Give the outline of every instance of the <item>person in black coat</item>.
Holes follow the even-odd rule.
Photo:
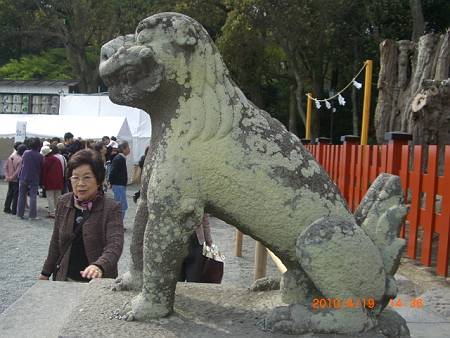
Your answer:
[[[114,199],[121,204],[122,215],[122,219],[124,218],[126,210],[128,209],[128,205],[126,197],[126,188],[128,181],[127,168],[126,161],[126,157],[130,152],[130,147],[127,141],[122,141],[118,147],[118,153],[112,160],[109,175],[109,181],[112,190],[114,194]]]
[[[139,166],[141,170],[141,174],[140,174],[142,177],[142,173],[145,160],[146,157],[150,146],[147,146],[144,152],[144,155],[142,155],[138,163]],[[140,190],[139,190],[133,195],[133,199],[134,203],[137,203],[137,201],[140,197]]]

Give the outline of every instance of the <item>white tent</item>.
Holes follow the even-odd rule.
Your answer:
[[[38,137],[43,138],[58,137],[62,138],[65,132],[69,131],[77,137],[85,139],[91,139],[98,140],[104,135],[117,135],[118,138],[130,141],[132,140],[132,135],[126,118],[122,117],[75,116],[47,115],[38,115],[0,114],[0,138],[13,138],[16,133],[16,126],[18,121],[26,121],[26,137]]]
[[[60,115],[69,116],[74,115],[81,116],[97,116],[102,117],[115,116],[126,117],[132,134],[131,144],[132,150],[131,159],[134,163],[138,162],[140,157],[144,154],[145,148],[150,144],[151,130],[151,123],[149,115],[145,111],[130,107],[117,105],[112,102],[107,95],[68,94],[60,97]],[[106,136],[115,136],[119,139],[118,135],[107,133],[102,134],[98,131],[99,137]],[[74,132],[71,132],[76,136]]]
[[[14,138],[16,134],[17,121],[22,121],[26,122],[26,137],[33,137],[46,138],[57,137],[62,138],[65,133],[70,131],[75,137],[79,137],[86,139],[100,140],[103,135],[115,135],[118,139],[127,141],[131,143],[134,141],[126,118],[117,116],[86,116],[64,115],[10,114],[0,114],[0,138]],[[128,164],[128,175],[131,180],[133,170],[132,165],[136,156],[139,160],[139,154],[133,157],[133,149],[131,155],[127,160]],[[1,165],[0,174],[4,174]]]

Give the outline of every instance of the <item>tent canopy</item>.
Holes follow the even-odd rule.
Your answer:
[[[116,135],[120,139],[132,141],[132,135],[126,117],[110,117],[88,116],[76,116],[72,115],[68,116],[58,115],[29,115],[7,114],[2,114],[0,117],[0,138],[10,138],[15,136],[16,132],[16,125],[18,121],[26,121],[26,137],[33,137],[47,138],[52,137],[63,137],[64,133],[69,131],[77,137],[85,139],[92,139],[97,140],[106,135]]]
[[[115,116],[126,117],[132,135],[130,160],[137,163],[145,151],[146,147],[150,145],[151,131],[151,121],[149,116],[145,111],[131,107],[114,104],[107,95],[70,94],[60,96],[60,107],[59,114],[63,116],[97,116],[103,119],[110,116]],[[114,133],[105,133],[102,135],[116,136],[121,140],[120,136]],[[75,137],[79,135],[74,133]]]
[[[60,96],[60,115],[95,116],[115,116],[126,117],[133,137],[150,138],[151,136],[151,123],[149,115],[144,111],[136,108],[114,104],[107,95],[71,94]]]

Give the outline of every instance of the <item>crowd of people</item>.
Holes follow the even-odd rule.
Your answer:
[[[37,199],[39,187],[41,188],[42,196],[48,199],[48,218],[54,218],[57,201],[61,195],[72,190],[70,180],[66,177],[67,163],[74,154],[83,149],[91,149],[97,153],[104,164],[106,172],[105,182],[101,184],[105,192],[110,185],[116,199],[120,204],[123,218],[127,208],[126,195],[126,186],[128,179],[125,158],[131,151],[127,141],[118,142],[115,137],[103,136],[102,141],[84,140],[80,138],[76,139],[72,133],[68,132],[64,135],[63,141],[56,137],[46,140],[35,138],[26,139],[23,143],[15,142],[12,153],[7,160],[4,167],[5,179],[8,183],[8,189],[3,212],[16,215],[21,218],[25,218],[25,207],[29,208],[29,220],[37,220]],[[115,159],[119,153],[121,155]]]
[[[39,279],[48,280],[52,275],[54,280],[65,281],[88,281],[93,278],[113,278],[117,276],[117,264],[122,252],[124,239],[124,217],[128,207],[126,193],[126,188],[128,181],[126,158],[130,151],[130,147],[127,141],[118,141],[113,137],[104,136],[101,141],[75,139],[73,134],[69,132],[64,135],[63,143],[59,138],[44,140],[32,138],[14,144],[14,150],[5,163],[5,179],[9,184],[3,212],[16,215],[22,219],[37,220],[37,199],[39,187],[48,201],[48,217],[54,219],[54,226],[47,257],[43,266]],[[205,214],[202,222],[189,239],[189,253],[183,262],[178,281],[203,282],[204,274],[203,244],[212,245],[208,214]],[[114,200],[104,195],[108,188],[114,193]],[[148,148],[138,164],[142,170]],[[139,191],[133,197],[135,203],[140,196]],[[25,218],[25,210],[28,205],[29,215]]]
[[[5,163],[5,179],[9,184],[3,212],[16,215],[22,219],[37,220],[37,199],[39,187],[48,200],[48,217],[54,219],[54,226],[47,257],[43,266],[39,279],[48,280],[52,275],[54,280],[67,281],[88,281],[93,278],[113,278],[117,276],[117,264],[122,252],[124,239],[124,216],[127,208],[126,187],[128,182],[126,157],[130,152],[130,147],[127,141],[118,141],[113,137],[104,136],[101,141],[75,139],[73,133],[67,132],[62,143],[59,138],[44,140],[32,138],[14,144],[14,150]],[[105,191],[110,188],[114,194],[114,200],[105,195]],[[28,218],[24,216],[27,205],[29,210]]]

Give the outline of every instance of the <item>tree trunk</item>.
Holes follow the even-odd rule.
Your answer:
[[[352,86],[351,98],[352,104],[352,134],[355,135],[360,135],[359,130],[359,124],[358,101],[358,89],[354,86]],[[361,62],[359,54],[358,47],[356,41],[354,42],[353,55],[354,61],[353,66],[353,70],[356,75],[356,71],[357,72]]]
[[[289,131],[297,135],[297,112],[296,103],[295,86],[291,85],[290,87],[290,91],[289,112],[289,123],[288,128],[289,126]]]
[[[95,93],[98,91],[98,87],[100,83],[99,73],[98,68],[98,64],[93,64],[89,63],[85,50],[69,44],[66,44],[66,53],[75,75],[76,75],[79,82],[79,89],[81,93]]]
[[[289,64],[296,83],[296,86],[294,91],[296,104],[297,104],[297,110],[304,125],[306,125],[306,116],[305,112],[303,108],[303,79],[300,74],[300,72],[292,62],[289,63]]]
[[[383,41],[380,45],[381,56],[380,61],[381,66],[378,83],[379,95],[375,115],[375,129],[378,143],[384,143],[384,133],[391,131],[404,131],[412,134],[414,144],[436,144],[441,145],[450,144],[450,130],[448,126],[450,119],[450,81],[449,77],[450,65],[450,53],[449,46],[450,34],[448,32],[440,36],[436,34],[428,34],[421,37],[418,44],[408,41]]]
[[[415,42],[419,41],[419,39],[424,33],[425,26],[421,0],[410,0],[409,3],[410,3],[411,15],[413,23],[413,27],[412,40]]]

